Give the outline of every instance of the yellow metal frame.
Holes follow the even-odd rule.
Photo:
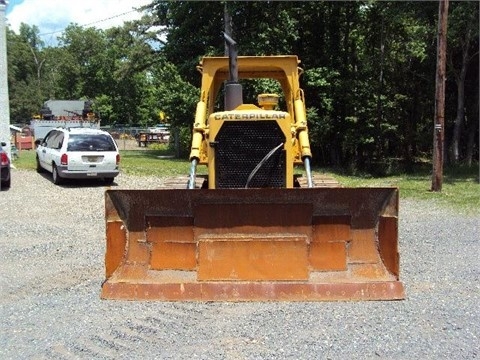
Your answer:
[[[298,67],[300,62],[296,55],[282,55],[278,56],[238,56],[237,61],[239,79],[247,79],[264,78],[277,80],[281,85],[286,105],[287,121],[276,121],[286,136],[287,141],[284,148],[287,152],[287,187],[293,187],[293,164],[301,164],[304,157],[311,157],[311,153],[309,140],[304,97],[303,92],[299,85],[299,77],[302,73],[302,69]],[[197,68],[202,74],[202,78],[200,100],[197,104],[197,108],[193,128],[193,133],[190,160],[197,159],[199,164],[208,165],[209,169],[209,186],[214,183],[214,152],[209,150],[208,141],[214,139],[224,121],[215,120],[214,106],[216,98],[223,83],[229,79],[229,57],[204,57]],[[244,104],[228,113],[240,113],[244,111],[263,113],[273,111],[261,109],[251,104]]]

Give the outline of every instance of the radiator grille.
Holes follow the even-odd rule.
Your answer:
[[[225,121],[214,142],[216,171],[216,188],[242,188],[246,186],[250,174],[268,153],[279,145],[285,143],[285,137],[277,123],[273,121]],[[266,187],[281,188],[286,186],[285,174],[286,154],[282,146],[261,166],[249,183],[248,188],[262,188]]]

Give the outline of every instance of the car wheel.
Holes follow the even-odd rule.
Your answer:
[[[41,167],[40,162],[38,156],[36,158],[36,170],[39,174],[40,173],[44,172],[44,169]]]
[[[1,188],[4,189],[9,189],[11,185],[11,179],[9,179],[9,180],[1,182]]]
[[[109,178],[105,178],[103,179],[106,185],[110,185],[113,184],[114,180],[114,178],[112,177],[107,177]]]
[[[56,166],[54,163],[52,171],[52,175],[53,183],[56,185],[58,185],[62,183],[62,179],[58,173],[58,171]]]

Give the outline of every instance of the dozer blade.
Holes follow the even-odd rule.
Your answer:
[[[106,279],[102,287],[101,297],[107,299],[183,301],[312,301],[335,300],[391,300],[404,298],[404,290],[399,278],[399,261],[397,243],[398,190],[394,188],[310,188],[305,189],[147,190],[107,190],[106,195]]]

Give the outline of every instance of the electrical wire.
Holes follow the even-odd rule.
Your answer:
[[[95,24],[107,21],[113,19],[129,14],[133,12],[137,12],[139,10],[134,9],[129,11],[116,15],[103,19],[92,22],[87,24],[79,25],[81,27],[87,27],[92,25]],[[39,34],[39,36],[45,36],[63,32],[66,29],[61,29],[63,30],[57,30],[52,32],[44,33]]]

